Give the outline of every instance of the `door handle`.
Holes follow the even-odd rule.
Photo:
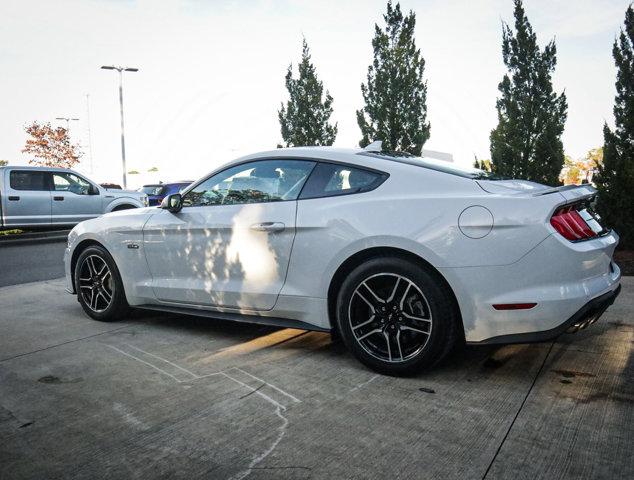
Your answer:
[[[8,196],[8,200],[11,201],[19,201],[20,199],[20,197],[18,196]]]
[[[54,196],[53,199],[55,201],[63,201],[64,199],[64,197],[62,196]]]
[[[282,232],[285,228],[285,224],[281,222],[262,222],[264,223],[259,223],[251,225],[251,229],[256,231],[271,232]]]

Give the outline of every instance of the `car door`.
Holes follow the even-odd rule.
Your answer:
[[[39,226],[51,224],[51,194],[48,181],[48,173],[44,171],[26,169],[22,170],[17,169],[5,170],[4,184],[8,187],[3,193],[4,207],[3,211],[5,226]]]
[[[296,199],[305,181],[314,167],[314,162],[299,160],[258,160],[231,167],[201,182],[183,195],[183,209],[176,213],[162,210],[150,218],[144,228],[144,249],[152,276],[153,288],[158,299],[165,302],[254,310],[269,310],[273,308],[285,280],[295,233]]]
[[[97,217],[103,213],[102,199],[98,189],[85,179],[74,173],[58,171],[60,172],[51,172],[51,186],[52,206],[51,215],[53,224],[75,224],[88,219]]]

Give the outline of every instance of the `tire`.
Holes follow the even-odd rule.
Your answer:
[[[450,295],[436,274],[406,260],[396,257],[380,257],[368,261],[355,268],[343,283],[337,297],[337,327],[347,347],[360,362],[374,370],[384,374],[400,376],[411,375],[431,367],[443,359],[454,347],[458,339],[458,316]]]
[[[116,207],[111,211],[114,211],[112,212],[125,210],[139,208],[135,206],[128,204],[124,204]]]
[[[120,275],[113,258],[103,247],[95,245],[87,248],[80,254],[75,266],[74,277],[78,300],[86,314],[95,320],[107,322],[121,319],[125,316],[129,309]]]

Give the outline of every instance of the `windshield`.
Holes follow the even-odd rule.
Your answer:
[[[150,195],[160,195],[165,187],[162,185],[147,185],[140,188],[139,191],[145,194]]]
[[[407,153],[401,152],[362,152],[361,155],[371,156],[377,158],[381,158],[385,159],[422,167],[450,174],[472,179],[499,180],[503,178],[486,171],[471,167],[465,167],[451,162],[424,157],[417,157]]]

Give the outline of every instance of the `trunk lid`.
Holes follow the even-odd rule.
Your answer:
[[[550,187],[534,182],[524,180],[510,179],[508,180],[476,180],[476,183],[485,191],[492,194],[509,195],[530,195],[550,189]]]

